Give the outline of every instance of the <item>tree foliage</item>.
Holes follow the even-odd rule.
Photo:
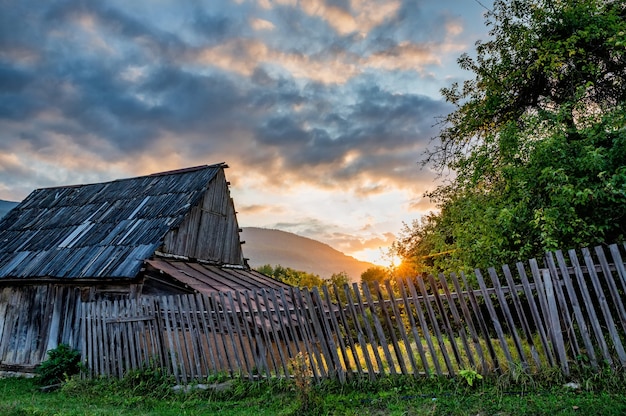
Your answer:
[[[381,286],[384,284],[384,281],[390,279],[389,274],[385,268],[376,266],[369,268],[361,274],[361,283],[367,284],[371,291],[373,290],[377,284]]]
[[[542,255],[545,250],[572,248],[622,240],[626,232],[626,5],[624,1],[595,0],[567,1],[563,0],[498,0],[486,15],[486,25],[490,27],[489,40],[476,43],[476,56],[462,55],[458,60],[460,67],[473,73],[474,78],[442,90],[445,99],[456,106],[456,110],[447,116],[442,126],[439,144],[429,152],[426,163],[442,172],[449,169],[455,176],[428,195],[438,204],[438,211],[406,227],[393,249],[403,257],[417,259],[421,266],[432,271],[491,266]]]
[[[344,271],[332,274],[330,278],[326,279],[321,278],[319,275],[297,270],[279,265],[274,266],[267,264],[257,268],[256,270],[279,281],[289,284],[293,286],[303,288],[305,287],[310,289],[314,287],[319,287],[323,285],[329,285],[334,284],[340,287],[351,282],[348,274]]]
[[[302,288],[306,287],[309,288],[318,287],[324,284],[324,280],[318,275],[302,271],[299,271],[288,267],[284,267],[280,265],[273,267],[269,264],[266,264],[256,269],[260,272],[277,280],[293,286]]]

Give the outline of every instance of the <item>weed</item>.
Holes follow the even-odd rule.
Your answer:
[[[474,385],[474,381],[477,380],[482,380],[483,376],[476,371],[472,369],[464,369],[459,371],[459,375],[465,380],[470,387]]]
[[[150,395],[154,397],[166,397],[172,393],[171,387],[175,384],[175,379],[164,371],[161,367],[153,364],[149,364],[140,369],[128,371],[120,381],[121,387],[133,394],[140,395]]]
[[[497,378],[496,386],[501,394],[506,393],[512,389],[519,391],[521,388],[521,394],[523,394],[530,389],[536,388],[536,382],[535,380],[536,374],[531,373],[529,369],[521,364],[509,363],[509,369]]]
[[[293,377],[293,383],[296,394],[300,404],[299,412],[304,414],[315,413],[316,406],[319,405],[318,395],[314,394],[312,383],[312,372],[308,358],[304,353],[300,352],[293,358],[291,360],[289,364],[289,370]]]

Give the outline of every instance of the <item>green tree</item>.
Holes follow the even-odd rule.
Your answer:
[[[387,281],[390,277],[387,271],[382,267],[375,266],[369,268],[361,274],[361,283],[366,283],[370,289],[370,292],[375,286],[377,282],[381,287],[386,279]]]
[[[318,287],[324,284],[325,282],[319,275],[297,270],[279,265],[273,267],[268,264],[256,268],[256,270],[279,281],[286,283],[290,285],[302,288],[306,287],[310,289],[317,286]]]
[[[406,228],[395,248],[403,256],[425,258],[429,272],[491,266],[542,255],[545,250],[572,248],[622,240],[626,232],[626,7],[625,1],[593,0],[568,1],[562,0],[498,0],[486,17],[490,40],[476,43],[476,56],[462,55],[458,61],[461,68],[473,72],[474,78],[442,90],[445,99],[456,106],[456,110],[447,116],[442,127],[439,144],[430,151],[425,163],[443,172],[448,169],[454,172],[455,178],[428,194],[438,205],[439,211]]]
[[[348,274],[344,271],[337,273],[333,273],[329,279],[325,280],[325,284],[326,283],[330,285],[335,285],[339,288],[343,288],[344,285],[350,283],[350,279]]]

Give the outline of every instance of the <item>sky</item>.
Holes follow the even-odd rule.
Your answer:
[[[483,16],[492,0],[200,0],[66,1],[0,0],[0,200],[20,201],[36,188],[107,181],[193,166],[225,162],[240,226],[278,229],[316,239],[359,259],[385,265],[387,248],[404,225],[436,208],[424,195],[442,179],[419,163],[440,130],[439,120],[454,109],[441,98],[440,89],[472,76],[460,70],[455,60],[464,52],[472,53],[476,40],[488,38]]]

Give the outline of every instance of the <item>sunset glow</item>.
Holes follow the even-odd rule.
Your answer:
[[[72,0],[43,2],[3,2],[0,6],[0,157],[0,200],[20,201],[36,188],[104,181],[205,164],[225,162],[231,167],[226,171],[241,227],[252,226],[285,230],[321,241],[359,259],[387,264],[382,254],[405,222],[410,222],[433,208],[423,194],[437,183],[436,175],[418,164],[424,150],[438,133],[437,120],[452,110],[437,91],[469,75],[460,70],[455,61],[462,52],[471,52],[476,41],[487,37],[483,14],[493,1],[431,0],[260,0],[180,2],[176,1],[126,1],[88,2]]]

